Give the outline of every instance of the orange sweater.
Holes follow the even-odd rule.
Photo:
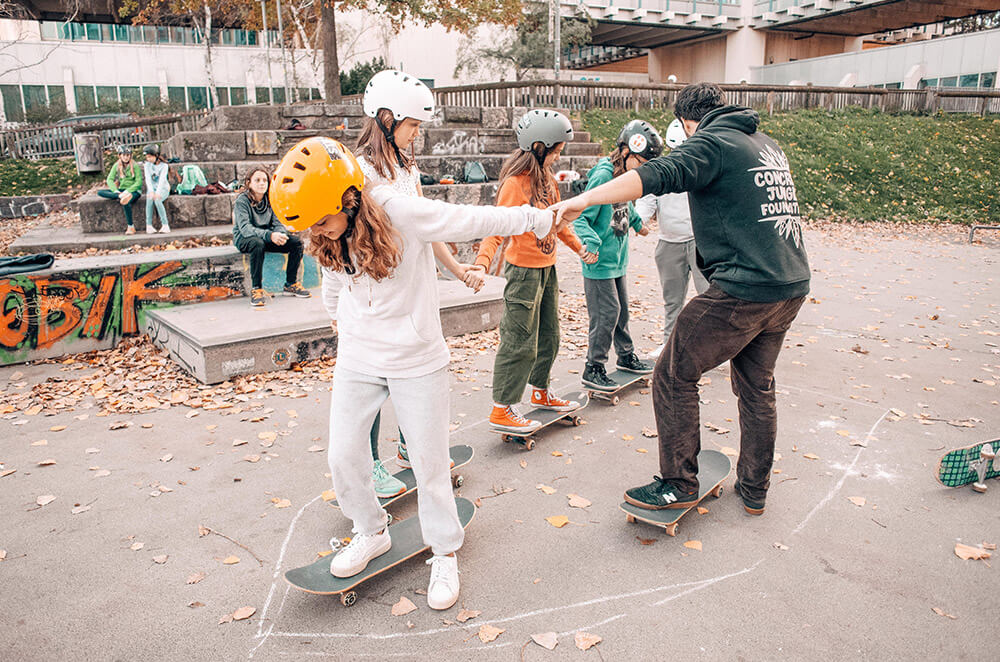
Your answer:
[[[556,236],[577,254],[582,248],[582,244],[573,231],[571,225],[567,225],[558,235],[551,233],[543,240],[538,240],[532,231],[512,237],[504,255],[506,261],[516,266],[535,268],[543,268],[556,264],[555,243]],[[528,174],[511,177],[504,182],[498,193],[498,206],[519,206],[530,203]],[[501,236],[491,236],[482,240],[475,263],[489,269],[496,253],[505,238]],[[559,202],[558,188],[556,188],[556,197],[553,202]]]

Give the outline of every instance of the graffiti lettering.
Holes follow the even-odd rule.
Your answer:
[[[479,154],[483,152],[484,146],[484,140],[475,135],[469,135],[464,131],[455,131],[448,141],[440,141],[433,145],[431,153],[435,155]]]
[[[68,280],[37,279],[35,285],[39,306],[37,338],[37,345],[40,349],[49,347],[70,333],[81,321],[83,314],[79,304],[90,297],[90,288],[80,282]]]

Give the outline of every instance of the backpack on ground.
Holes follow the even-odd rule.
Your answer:
[[[575,180],[570,183],[570,190],[572,195],[579,195],[585,191],[589,180],[587,177],[582,177],[579,179]]]
[[[421,185],[426,186],[431,185],[435,185],[439,182],[434,176],[422,173],[420,176],[420,181]]]
[[[177,193],[182,194],[191,194],[196,186],[206,187],[208,183],[206,178],[200,167],[192,164],[182,166],[181,177],[181,181],[177,186]]]
[[[483,183],[489,180],[481,162],[475,161],[470,161],[465,164],[464,169],[464,179],[465,183]]]

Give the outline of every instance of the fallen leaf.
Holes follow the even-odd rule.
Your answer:
[[[111,475],[111,471],[104,469],[103,469],[96,471],[95,475],[93,476],[97,478],[104,477]]]
[[[39,466],[48,466],[55,465],[56,463],[57,462],[53,459],[47,459],[40,461],[36,464]]]
[[[0,472],[0,478],[5,477],[14,473],[16,473],[17,469],[9,469],[7,470],[2,471],[4,472]]]
[[[694,550],[702,551],[702,543],[697,540],[690,540],[684,543],[684,547],[691,549],[696,549]]]
[[[705,507],[699,506],[697,508],[698,515],[699,514],[703,515],[708,513],[709,509]]]
[[[173,459],[173,455],[168,453],[160,458],[159,458],[161,462],[165,462],[163,463],[169,462]]]
[[[168,555],[157,555],[159,556],[154,556],[152,560],[156,563],[161,565],[166,563],[168,559]]]
[[[47,505],[52,502],[57,498],[53,495],[43,495],[36,498],[36,502],[38,506],[43,506]]]
[[[542,484],[538,484],[535,488],[548,495],[552,495],[552,494],[556,493],[556,489],[546,485]]]
[[[240,620],[245,620],[251,617],[256,611],[254,607],[249,606],[245,606],[238,609],[232,614],[233,621]]]
[[[324,502],[328,502],[337,499],[335,491],[333,489],[322,492],[321,496]]]
[[[34,446],[46,446],[48,442],[44,439],[30,443],[32,444],[29,445]]]
[[[558,642],[558,638],[556,632],[545,632],[547,633],[534,634],[530,635],[532,640],[537,644],[549,650],[553,650],[556,646]]]
[[[260,462],[261,456],[257,454],[250,454],[243,457],[243,460],[251,463],[255,463]]]
[[[937,607],[932,607],[932,611],[938,615],[946,617],[953,620],[957,620],[957,617],[951,614],[948,614],[941,609]]]
[[[867,441],[858,439],[853,439],[849,442],[851,446],[866,447],[868,446]]]
[[[231,623],[233,620],[233,618],[232,614],[226,614],[221,617],[220,618],[218,623],[221,624]]]
[[[777,549],[778,549],[782,551],[787,551],[791,548],[779,542],[776,542],[772,545]]]
[[[404,596],[401,596],[398,602],[393,605],[391,609],[391,614],[394,616],[399,616],[407,614],[417,609],[416,605],[410,600]]]
[[[655,438],[659,435],[656,431],[646,427],[642,427],[642,436],[650,438]]]
[[[805,453],[807,454],[803,454],[803,457],[807,459],[813,460],[817,460],[820,458],[816,455],[811,453]]]
[[[211,532],[211,528],[199,524],[198,529],[198,533],[199,537],[203,537]]]
[[[259,439],[265,442],[269,442],[273,443],[277,437],[277,433],[272,431],[266,431],[258,434]]]
[[[637,448],[636,451],[637,453],[641,453],[643,454],[648,453],[648,450],[644,448]]]
[[[190,608],[197,608],[206,606],[202,602],[198,601],[194,601],[188,604],[189,609]]]
[[[4,561],[5,560],[7,555],[7,551],[4,549],[0,549],[0,561]]]
[[[233,448],[234,447],[247,444],[248,443],[246,440],[238,439],[234,439],[232,443]]]
[[[569,518],[563,514],[558,516],[552,516],[544,518],[552,525],[557,528],[561,528],[569,523]]]
[[[142,423],[141,426],[144,429],[149,429],[153,428],[153,424],[151,423]]]
[[[627,434],[622,434],[622,439],[626,441],[630,441],[634,439],[635,438],[631,435]]]
[[[720,452],[727,456],[733,457],[737,457],[739,453],[736,449],[731,447],[725,446],[720,449]]]
[[[233,565],[240,562],[239,556],[231,555],[223,559],[222,563],[228,565]]]
[[[588,500],[576,494],[567,494],[568,504],[570,507],[581,508],[581,509],[586,508],[592,505],[591,501]]]
[[[482,643],[489,643],[495,640],[501,633],[506,631],[487,624],[483,624],[478,632],[478,636]]]
[[[459,613],[456,618],[457,622],[463,623],[467,622],[467,621],[480,615],[482,611],[476,610],[470,610],[463,608]]]
[[[640,544],[646,546],[654,544],[656,541],[656,539],[640,538],[642,537],[636,536],[636,539],[639,540]]]
[[[71,514],[76,515],[90,510],[92,506],[90,505],[79,506],[75,507],[71,510]]]
[[[41,412],[43,408],[42,405],[35,405],[31,407],[24,411],[24,416],[34,416]]]
[[[116,421],[109,425],[109,429],[113,431],[118,430],[124,429],[129,427],[133,424],[129,421]]]
[[[521,459],[519,463],[519,464],[521,467],[523,469],[527,467],[527,463],[526,460],[522,459]]]
[[[563,456],[563,453],[560,451],[552,451],[551,454],[552,456],[559,457]]]
[[[579,630],[575,635],[574,640],[577,648],[583,651],[587,650],[603,640],[600,636],[588,633]]]
[[[855,505],[861,507],[866,504],[866,499],[863,497],[857,496],[848,497],[846,498]]]
[[[841,436],[846,437],[850,437],[850,432],[846,430],[837,430],[836,433]]]
[[[186,584],[192,585],[200,582],[206,577],[206,573],[202,572],[200,572],[189,575],[186,580]]]
[[[138,551],[142,549],[144,547],[144,543],[140,542],[136,542],[131,545],[129,549],[132,551]]]
[[[275,508],[288,508],[291,504],[290,500],[286,499],[280,499],[276,497],[271,500]]]
[[[90,454],[95,454],[100,452],[100,449],[95,447],[90,447],[85,450],[85,453]]]
[[[53,432],[59,432],[64,430],[68,427],[65,425],[58,425],[54,426],[51,426],[49,430]]]
[[[315,445],[311,445],[307,450],[307,452],[319,452],[324,450],[325,449],[323,446]]]
[[[981,548],[974,547],[960,543],[956,543],[954,550],[954,553],[960,558],[964,560],[983,560],[991,558],[991,553]]]

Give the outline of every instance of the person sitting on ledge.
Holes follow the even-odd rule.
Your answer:
[[[123,209],[127,225],[125,234],[130,235],[135,233],[132,207],[138,200],[143,182],[143,172],[139,165],[133,161],[131,148],[123,144],[117,144],[115,150],[118,156],[116,163],[112,165],[106,180],[107,188],[98,190],[97,195],[106,199],[117,200]]]
[[[285,284],[283,290],[284,295],[308,298],[312,294],[296,280],[303,253],[303,242],[287,230],[278,220],[271,208],[268,196],[270,177],[268,172],[262,168],[255,168],[247,174],[242,192],[238,195],[234,203],[233,243],[240,252],[250,256],[250,271],[252,287],[251,306],[265,306],[267,295],[262,286],[263,263],[266,252],[288,253]]]

